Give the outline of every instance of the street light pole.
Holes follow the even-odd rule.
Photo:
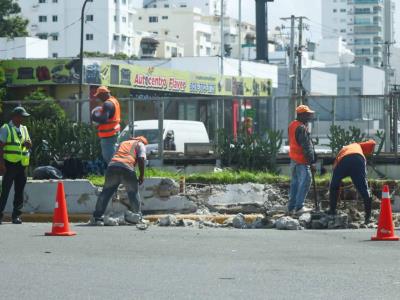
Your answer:
[[[82,97],[83,73],[83,51],[84,31],[84,17],[85,9],[86,5],[89,0],[85,0],[82,7],[81,14],[81,27],[80,46],[79,63],[80,67],[79,88],[79,102],[77,108],[77,121],[81,123],[81,109],[82,103],[81,103],[83,96]]]

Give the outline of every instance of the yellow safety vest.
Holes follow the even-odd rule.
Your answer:
[[[22,166],[29,166],[29,155],[30,157],[29,150],[23,146],[24,142],[30,140],[27,128],[21,124],[20,126],[21,138],[19,138],[18,134],[15,127],[11,126],[8,124],[3,124],[3,128],[5,127],[8,132],[7,137],[7,141],[3,149],[3,158],[8,161],[14,163],[21,162]]]

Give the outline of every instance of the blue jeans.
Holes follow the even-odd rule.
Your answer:
[[[310,167],[311,166],[303,164],[299,164],[292,160],[290,166],[291,170],[291,180],[289,201],[288,208],[289,211],[301,209],[304,205],[305,199],[309,191],[311,184],[311,177],[312,179]]]
[[[141,205],[139,193],[137,188],[139,187],[137,178],[136,173],[124,168],[111,166],[107,169],[105,177],[105,183],[103,189],[98,198],[93,216],[96,219],[102,219],[107,207],[110,200],[113,195],[118,189],[119,185],[122,184],[125,186],[127,192],[130,205],[130,210],[136,213],[141,213]]]
[[[101,138],[100,141],[102,156],[107,165],[111,160],[116,150],[116,145],[118,136],[116,134],[115,136],[107,138]]]

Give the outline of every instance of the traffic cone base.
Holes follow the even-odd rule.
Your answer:
[[[53,220],[52,231],[44,233],[47,236],[73,236],[77,234],[69,230],[69,224],[67,208],[63,183],[59,181],[58,185],[54,211]]]
[[[394,226],[392,216],[392,211],[390,199],[389,188],[386,184],[385,186],[384,184],[382,192],[382,197],[380,209],[380,213],[379,217],[378,224],[377,234],[370,239],[373,241],[398,241],[399,237],[395,235]]]

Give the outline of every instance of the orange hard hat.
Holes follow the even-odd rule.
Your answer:
[[[296,112],[297,114],[306,113],[314,113],[316,112],[312,110],[306,105],[301,105],[296,108]]]
[[[139,136],[135,137],[132,139],[137,140],[141,141],[144,145],[148,145],[148,140],[143,136]]]
[[[361,146],[362,150],[365,155],[369,155],[373,153],[376,143],[374,140],[370,139],[370,140],[364,142],[360,142],[359,145]]]
[[[98,87],[94,95],[92,96],[96,97],[100,94],[105,93],[110,93],[110,90],[105,86],[102,86]]]

